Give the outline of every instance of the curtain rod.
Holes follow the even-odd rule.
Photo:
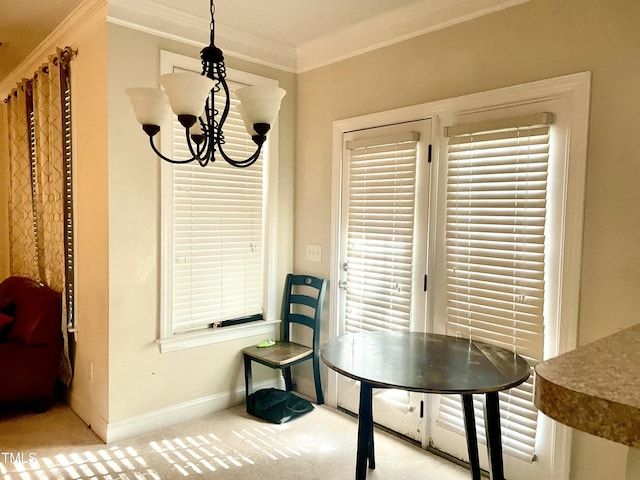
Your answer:
[[[57,49],[56,53],[52,55],[54,64],[60,63],[60,68],[66,68],[69,64],[78,54],[78,50],[73,48],[69,46],[65,46],[67,47]],[[11,97],[17,95],[17,87],[3,100],[3,103],[8,103],[11,101]],[[38,71],[34,73],[34,77],[37,77],[38,72],[43,68],[41,67]],[[18,89],[22,84],[17,84]],[[42,70],[46,73],[46,70]],[[27,80],[30,81],[31,79]]]

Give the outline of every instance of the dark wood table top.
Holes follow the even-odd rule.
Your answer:
[[[334,370],[350,378],[368,383],[375,388],[394,388],[429,393],[471,394],[500,391],[519,385],[530,376],[530,367],[524,359],[510,351],[482,342],[436,334],[409,332],[376,331],[349,334],[333,338],[322,345],[320,354],[324,363]]]

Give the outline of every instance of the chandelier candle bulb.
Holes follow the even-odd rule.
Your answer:
[[[210,0],[210,45],[201,50],[202,73],[186,72],[170,73],[161,76],[161,84],[165,91],[149,88],[131,88],[127,90],[132,102],[137,119],[148,136],[151,148],[161,159],[174,164],[190,163],[195,160],[203,167],[216,160],[216,153],[223,157],[226,162],[235,167],[243,168],[252,165],[259,157],[268,132],[275,121],[285,90],[275,86],[254,86],[239,88],[236,93],[241,103],[240,111],[247,131],[256,145],[256,151],[247,158],[242,160],[231,159],[224,151],[224,124],[231,108],[230,91],[225,79],[226,75],[223,52],[215,46],[215,10],[214,1]],[[185,129],[186,143],[192,158],[181,160],[177,160],[164,156],[155,145],[153,138],[159,132],[169,105]],[[220,111],[214,107],[214,96],[218,94],[224,94],[224,108]]]

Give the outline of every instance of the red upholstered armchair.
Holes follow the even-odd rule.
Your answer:
[[[44,411],[53,403],[56,380],[62,347],[61,320],[61,295],[48,287],[23,277],[10,277],[0,283],[0,402],[32,402],[36,410]]]

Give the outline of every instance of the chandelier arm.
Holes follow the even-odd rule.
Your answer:
[[[256,150],[251,156],[246,159],[240,161],[233,159],[227,155],[224,151],[222,144],[219,144],[219,152],[226,162],[235,167],[242,168],[248,167],[254,164],[258,159],[260,155],[262,147],[263,146],[259,145]]]
[[[220,63],[216,65],[219,82],[224,90],[225,94],[225,105],[220,117],[217,127],[217,136],[218,142],[221,146],[224,142],[223,126],[228,116],[230,108],[230,92],[225,78],[226,76],[226,69],[224,65]]]
[[[164,160],[170,163],[177,164],[184,164],[192,162],[192,161],[197,159],[196,157],[190,158],[192,159],[176,160],[172,159],[165,156],[157,149],[154,143],[153,138],[154,137],[149,137],[151,147],[155,154],[163,160]]]
[[[244,168],[251,166],[256,162],[260,155],[262,146],[258,145],[256,151],[249,157],[243,160],[236,160],[232,158],[224,152],[224,137],[223,126],[228,116],[230,109],[230,103],[231,96],[229,88],[226,82],[226,69],[223,62],[221,62],[216,64],[216,70],[218,83],[224,91],[225,95],[225,103],[223,111],[221,113],[220,119],[217,123],[215,131],[216,144],[218,145],[218,150],[220,154],[226,162],[235,167]]]

